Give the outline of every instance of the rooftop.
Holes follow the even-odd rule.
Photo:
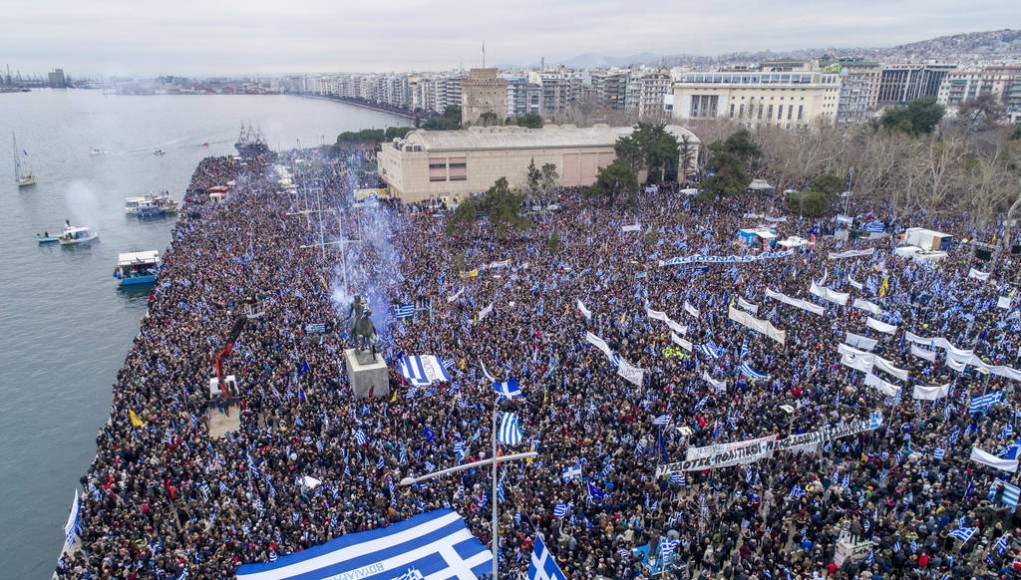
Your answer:
[[[494,127],[472,127],[466,130],[442,131],[413,130],[398,144],[416,145],[425,151],[514,149],[545,147],[550,148],[596,147],[613,146],[620,137],[628,136],[634,131],[634,127],[613,127],[602,124],[586,128],[580,128],[574,125],[553,125],[535,129],[512,126]],[[699,139],[687,129],[677,125],[667,125],[666,130],[679,139],[686,136],[692,145],[698,145]]]

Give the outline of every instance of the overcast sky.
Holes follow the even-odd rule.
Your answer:
[[[588,52],[619,57],[643,52],[714,55],[726,52],[828,47],[884,47],[950,34],[1017,27],[1018,0],[985,0],[973,4],[947,0],[634,0],[440,0],[86,0],[0,0],[0,56],[14,69],[38,74],[59,66],[73,75],[239,74],[293,72],[441,70],[480,65],[483,40],[489,64],[534,64],[543,56],[550,64]]]

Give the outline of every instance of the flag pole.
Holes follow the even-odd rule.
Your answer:
[[[493,451],[492,455],[493,459],[492,468],[492,492],[491,496],[492,512],[492,532],[493,572],[493,580],[499,580],[498,569],[499,564],[498,511],[497,476],[498,469],[497,454],[497,410],[500,398],[496,397],[492,412],[492,447]]]

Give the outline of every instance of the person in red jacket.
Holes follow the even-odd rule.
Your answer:
[[[918,558],[918,562],[919,568],[924,570],[926,568],[929,561],[929,557],[924,552]]]

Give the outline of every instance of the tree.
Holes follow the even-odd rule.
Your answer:
[[[490,226],[499,239],[503,239],[509,229],[524,230],[530,226],[530,222],[521,212],[521,207],[526,196],[512,191],[506,178],[501,176],[482,197],[465,199],[457,208],[446,225],[446,232],[450,235],[467,233],[482,215],[487,217]]]
[[[542,174],[535,164],[534,158],[531,158],[530,163],[526,171],[526,180],[529,196],[537,197],[540,191],[540,183],[542,178]]]
[[[926,133],[930,133],[934,128],[938,126],[945,113],[944,107],[936,102],[936,97],[924,97],[909,102],[905,105],[886,109],[879,121],[881,126],[890,130],[912,134],[916,136]]]
[[[497,115],[493,112],[489,111],[485,111],[480,115],[479,120],[481,125],[485,127],[499,124]]]
[[[434,117],[427,120],[423,123],[422,127],[426,129],[435,130],[455,130],[461,128],[461,108],[456,105],[448,105],[440,117]]]
[[[543,164],[540,173],[540,190],[542,194],[543,203],[551,202],[555,192],[559,178],[560,177],[555,164],[550,162]]]
[[[594,184],[588,188],[585,193],[586,197],[606,197],[611,205],[616,203],[617,196],[622,193],[627,193],[630,199],[639,187],[636,174],[628,162],[619,158],[607,166],[599,169]]]
[[[709,157],[708,166],[714,172],[711,176],[702,181],[699,196],[700,200],[707,201],[726,194],[746,192],[751,182],[751,175],[755,168],[757,159],[761,156],[761,152],[748,130],[742,129],[730,135],[723,141],[717,141],[709,145]]]
[[[513,118],[514,124],[523,127],[535,129],[543,128],[543,119],[541,115],[534,113],[529,113],[524,115],[520,115]]]
[[[615,154],[617,159],[622,161],[627,164],[631,171],[637,174],[644,166],[646,160],[644,149],[637,139],[633,135],[618,138],[614,145]]]
[[[984,93],[972,100],[963,102],[958,105],[957,118],[964,126],[966,138],[972,132],[994,128],[1004,114],[1004,108],[1001,102],[991,93]]]
[[[843,189],[843,181],[831,173],[826,173],[815,178],[806,190],[790,194],[789,201],[791,208],[804,216],[815,217],[826,213],[831,207],[834,195]]]
[[[680,151],[675,137],[667,131],[665,124],[644,123],[640,122],[631,137],[639,146],[642,152],[649,180],[665,181],[677,179]]]

